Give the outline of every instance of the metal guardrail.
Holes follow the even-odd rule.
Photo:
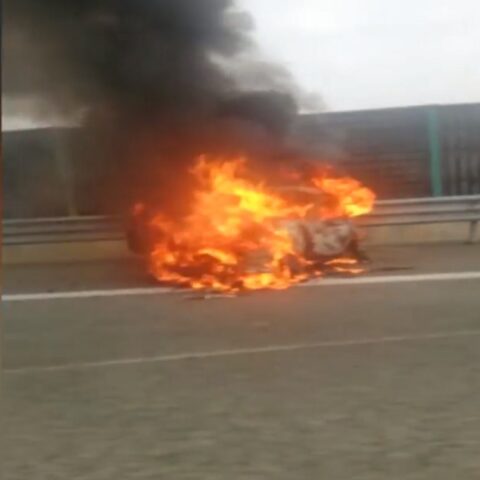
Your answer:
[[[26,219],[5,220],[2,222],[3,232],[3,245],[11,245],[52,243],[86,241],[109,240],[117,240],[123,237],[122,223],[119,218],[104,216],[81,216],[77,217],[65,217]]]
[[[377,202],[373,211],[364,217],[361,217],[361,223],[372,226],[410,224],[466,221],[470,221],[474,222],[480,220],[480,195],[473,195],[471,196],[460,196],[429,198],[396,200],[389,200]]]
[[[476,237],[476,233],[480,219],[480,195],[474,195],[470,196],[458,196],[431,198],[396,200],[390,200],[378,202],[372,212],[368,215],[359,219],[359,224],[366,227],[411,225],[441,223],[450,223],[461,222],[469,224],[468,242],[473,242]]]
[[[469,223],[469,240],[474,241],[480,218],[480,195],[468,196],[446,197],[380,201],[376,203],[374,211],[368,215],[358,219],[358,225],[365,227],[391,226],[459,222]],[[122,223],[119,218],[102,216],[87,216],[83,217],[71,217],[7,220],[3,221],[3,245],[15,245],[81,241],[118,240],[124,237]]]

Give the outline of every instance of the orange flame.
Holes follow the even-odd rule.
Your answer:
[[[150,226],[155,236],[155,245],[150,254],[150,270],[158,280],[195,289],[207,289],[219,291],[231,291],[265,289],[282,289],[322,272],[312,269],[312,261],[299,252],[291,233],[281,224],[288,220],[300,220],[313,215],[318,218],[349,217],[367,213],[372,207],[375,194],[351,178],[312,178],[310,186],[317,188],[319,196],[326,194],[334,200],[331,206],[324,202],[318,211],[314,202],[293,202],[286,199],[263,183],[249,180],[246,159],[236,158],[225,160],[200,156],[191,171],[198,183],[198,188],[195,192],[190,213],[180,220],[172,220],[158,213],[150,220]]]
[[[348,177],[335,178],[321,177],[312,179],[313,185],[325,193],[331,195],[337,200],[336,206],[328,211],[322,212],[325,217],[327,216],[342,217],[340,216],[354,217],[366,214],[371,211],[375,198],[375,194],[369,189],[363,186],[355,179]]]

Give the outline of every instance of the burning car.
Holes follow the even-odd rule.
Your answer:
[[[197,185],[189,212],[181,218],[170,218],[154,206],[139,202],[133,208],[128,222],[127,237],[130,249],[147,259],[151,275],[159,281],[180,286],[203,290],[229,291],[252,290],[266,288],[281,289],[324,273],[326,269],[356,273],[361,256],[358,247],[358,237],[351,218],[370,212],[375,197],[372,191],[350,177],[326,177],[322,174],[303,180],[299,185],[280,188],[269,187],[265,182],[252,178],[246,158],[221,159],[200,156],[191,170]]]

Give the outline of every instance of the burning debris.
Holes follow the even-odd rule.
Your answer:
[[[276,189],[264,181],[254,178],[246,158],[220,159],[201,155],[189,173],[195,178],[196,187],[188,213],[181,218],[172,218],[141,203],[136,204],[132,213],[133,222],[130,231],[130,243],[133,248],[146,254],[151,274],[159,281],[193,289],[227,292],[263,289],[283,289],[305,280],[322,275],[326,270],[356,274],[361,271],[356,253],[356,237],[350,218],[367,213],[372,209],[375,195],[352,178],[325,177],[323,173],[302,180],[296,189]]]
[[[86,191],[96,197],[97,209],[88,213],[123,213],[133,206],[128,233],[130,248],[148,257],[149,271],[159,281],[194,289],[226,293],[267,288],[281,289],[329,271],[357,273],[360,256],[352,217],[370,212],[375,195],[354,179],[321,171],[314,155],[288,141],[289,127],[296,118],[299,90],[284,67],[254,60],[256,52],[250,34],[252,21],[229,0],[7,0],[5,9],[8,19],[6,41],[21,47],[7,49],[4,82],[10,90],[26,92],[32,89],[49,98],[67,97],[88,113],[84,119],[88,140],[81,145],[77,176],[85,176]]]

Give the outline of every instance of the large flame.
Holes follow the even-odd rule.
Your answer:
[[[285,225],[285,221],[350,217],[366,213],[371,210],[375,198],[373,193],[352,178],[328,178],[324,176],[313,177],[300,185],[318,191],[318,201],[295,201],[287,198],[264,183],[250,180],[247,162],[245,158],[217,159],[202,156],[196,162],[191,171],[198,185],[189,214],[181,219],[171,219],[158,212],[150,221],[150,228],[154,238],[154,245],[149,257],[151,273],[160,281],[197,289],[207,289],[219,291],[233,291],[269,288],[282,289],[320,273],[297,247],[294,238]],[[331,263],[331,267],[340,271],[350,265],[350,261]]]

